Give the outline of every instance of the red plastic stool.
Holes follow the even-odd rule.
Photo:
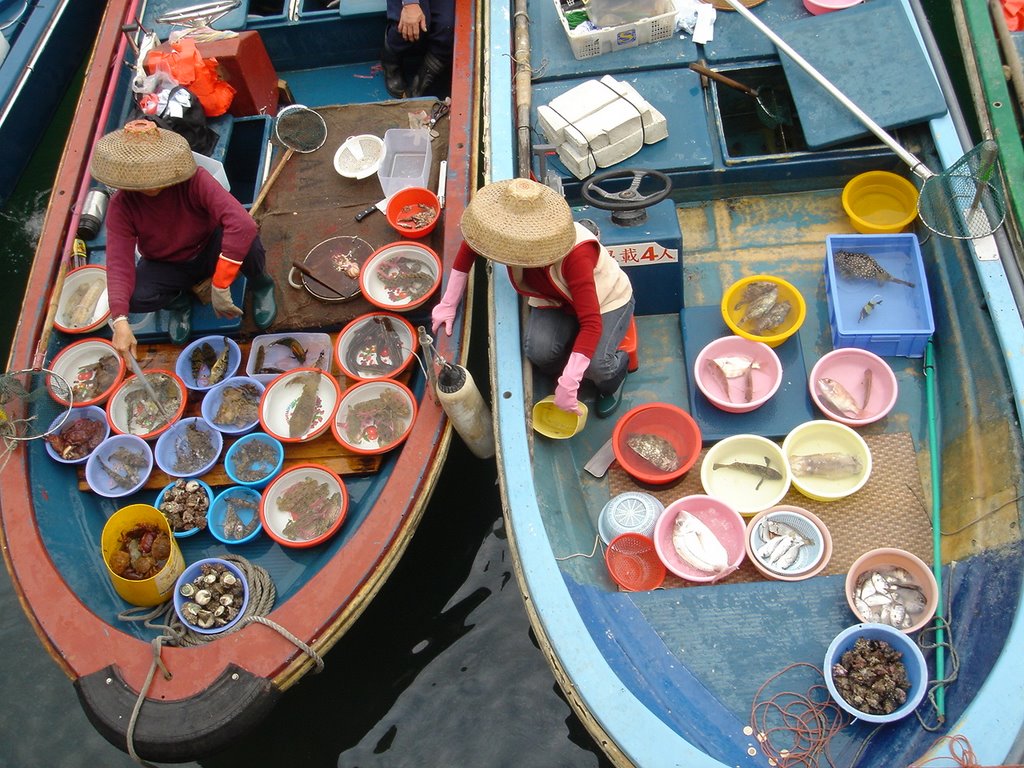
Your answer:
[[[626,352],[629,358],[628,369],[629,372],[635,372],[639,367],[639,363],[637,349],[638,346],[636,321],[635,316],[631,318],[628,330],[618,348],[618,349]]]

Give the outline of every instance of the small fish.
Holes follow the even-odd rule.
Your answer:
[[[297,384],[301,386],[301,391],[286,419],[289,429],[289,436],[293,438],[299,438],[306,434],[312,426],[316,413],[319,386],[322,372],[318,370],[297,377],[289,383],[293,385]]]
[[[205,386],[205,382],[200,382],[200,377],[203,373],[204,366],[207,373],[216,361],[217,357],[215,350],[207,342],[203,342],[193,350],[190,356],[190,361],[193,378],[200,386]]]
[[[723,463],[714,463],[711,469],[716,470],[723,468],[731,468],[758,476],[760,478],[754,490],[759,490],[764,480],[782,480],[782,474],[777,470],[770,466],[770,458],[764,457],[765,462],[764,466],[746,462],[734,461],[727,464]]]
[[[747,305],[747,309],[740,322],[745,325],[750,325],[768,313],[776,304],[778,296],[777,288],[773,286],[773,290],[767,292],[759,296]]]
[[[868,253],[837,250],[833,257],[836,268],[842,276],[854,279],[874,280],[880,282],[892,282],[914,288],[914,283],[895,277],[887,271],[872,257]]]
[[[261,372],[264,367],[266,348],[263,344],[257,348],[254,366],[254,371],[258,373]]]
[[[230,352],[227,339],[225,336],[223,349],[216,359],[210,369],[208,380],[208,385],[213,385],[220,382],[224,377],[227,370],[229,356]]]
[[[883,300],[880,294],[875,294],[865,303],[860,312],[858,322],[863,322]]]
[[[754,389],[752,368],[748,368],[745,375],[745,391],[744,389],[745,401],[748,403],[752,402],[754,398]]]
[[[866,412],[870,398],[873,378],[873,373],[870,368],[866,368],[864,373],[863,382],[863,386],[864,394],[861,409],[862,413]]]
[[[750,368],[760,369],[760,363],[747,356],[739,355],[734,355],[715,358],[713,360],[721,369],[727,378],[737,378],[745,375]]]
[[[728,402],[732,402],[727,375],[722,367],[716,359],[708,359],[706,362],[706,367],[711,377],[722,390]]]
[[[862,411],[850,394],[841,383],[828,377],[823,377],[818,379],[816,383],[819,393],[830,408],[836,412],[852,418],[860,418]]]
[[[629,436],[626,441],[628,446],[641,457],[663,472],[673,472],[679,468],[680,464],[678,455],[671,443],[663,437],[648,433],[637,433]]]
[[[754,331],[760,335],[764,335],[773,332],[783,325],[787,319],[792,307],[791,303],[787,300],[784,300],[774,305],[763,315],[758,318],[753,326]]]
[[[799,555],[800,550],[804,545],[801,540],[794,540],[792,544],[775,564],[782,569],[788,569],[794,565]]]
[[[755,300],[765,294],[773,292],[777,293],[777,285],[770,281],[754,281],[746,285],[739,301],[734,305],[734,309],[738,309],[742,306]]]
[[[796,543],[792,537],[787,535],[779,538],[779,544],[773,550],[767,561],[772,564],[778,564],[782,558]]]
[[[769,539],[757,550],[756,554],[760,559],[768,560],[776,549],[782,544],[784,543],[785,536],[776,536]]]
[[[857,475],[862,471],[863,466],[859,458],[853,455],[837,452],[821,453],[791,456],[790,465],[793,474],[799,477],[806,477],[811,476],[829,479],[838,479]]]
[[[304,365],[307,358],[307,350],[294,337],[283,337],[270,343],[268,346],[279,345],[287,346],[293,356],[300,365]]]

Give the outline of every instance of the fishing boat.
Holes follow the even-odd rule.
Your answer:
[[[102,7],[93,3],[74,3],[68,0],[52,3],[35,0],[8,0],[0,4],[0,142],[4,148],[3,161],[0,165],[0,206],[10,195],[84,56],[93,42]]]
[[[46,371],[63,350],[90,337],[109,337],[106,323],[87,334],[51,330],[57,281],[66,273],[82,214],[82,201],[99,186],[89,175],[91,151],[98,138],[123,126],[133,103],[129,85],[140,72],[138,50],[165,50],[170,32],[202,28],[207,36],[195,46],[236,92],[229,111],[206,122],[218,137],[209,155],[198,158],[258,220],[277,290],[277,320],[261,332],[248,318],[221,321],[197,300],[193,314],[192,337],[225,338],[244,353],[261,337],[285,338],[283,349],[294,356],[314,348],[309,339],[323,335],[333,344],[349,321],[378,310],[355,283],[340,287],[338,271],[325,272],[308,254],[323,256],[322,242],[357,242],[368,251],[347,251],[360,265],[387,244],[411,239],[394,231],[383,213],[357,216],[382,201],[382,180],[374,173],[360,175],[334,158],[350,137],[365,137],[365,160],[393,128],[417,134],[418,150],[406,149],[420,182],[445,192],[434,230],[409,245],[434,251],[446,265],[457,244],[457,223],[475,177],[477,93],[471,76],[436,82],[437,94],[415,99],[390,100],[377,62],[385,27],[384,3],[236,2],[205,4],[116,0],[107,4],[35,255],[9,363],[11,371]],[[272,599],[253,622],[197,643],[174,642],[154,622],[126,621],[120,615],[131,607],[113,582],[100,541],[107,520],[133,505],[152,505],[169,478],[155,469],[138,492],[111,499],[93,492],[81,467],[53,461],[41,439],[26,439],[9,446],[0,482],[4,558],[22,606],[43,645],[70,678],[88,718],[105,738],[137,759],[182,762],[220,751],[268,717],[284,692],[324,663],[322,658],[363,613],[401,558],[427,506],[450,443],[450,423],[427,381],[439,359],[456,365],[465,355],[470,325],[461,323],[399,377],[415,408],[408,437],[387,453],[349,450],[328,429],[322,437],[285,444],[283,469],[313,463],[345,486],[348,506],[337,532],[311,547],[284,547],[264,533],[248,543],[226,545],[207,532],[175,539],[186,568],[208,558],[242,557]],[[129,317],[139,341],[138,363],[145,372],[173,368],[183,345],[170,345],[163,311]],[[327,129],[317,148],[281,144],[277,117],[299,108]],[[476,72],[475,8],[460,3],[455,33],[454,68],[461,76]],[[87,244],[86,269],[104,265],[106,233],[104,226]],[[221,458],[201,479],[218,491],[232,485]],[[313,374],[346,392],[353,384],[339,366]],[[392,312],[395,327],[425,322],[429,304],[422,310]],[[200,416],[198,398],[190,397],[183,414]],[[407,179],[400,173],[388,177],[402,187]],[[225,435],[225,448],[239,435]]]
[[[1024,150],[1021,143],[1021,105],[1024,100],[1024,75],[1021,68],[1021,48],[1024,32],[1011,29],[1001,3],[965,2],[951,2],[951,14],[975,113],[984,134],[998,138],[1000,182],[1008,203],[1009,234],[1020,254],[1022,206],[1020,185],[1011,181],[1019,178],[1024,164]]]
[[[953,165],[975,163],[974,192],[991,180],[991,144],[972,146],[917,2],[875,0],[834,11],[798,1],[717,2],[712,35],[699,45],[675,28],[675,10],[648,3],[589,3],[620,14],[612,26],[569,28],[579,4],[526,0],[514,9],[492,6],[489,16],[490,181],[529,176],[563,192],[577,222],[588,218],[634,286],[636,331],[622,401],[611,418],[595,418],[595,392],[579,391],[590,412],[581,431],[576,419],[554,436],[537,428],[535,406],[557,383],[531,366],[523,352],[524,309],[504,270],[494,270],[491,282],[491,358],[501,490],[517,578],[540,646],[568,700],[612,764],[626,766],[921,765],[968,745],[977,764],[1019,763],[1022,706],[1021,405],[1019,264],[1003,244],[998,210],[975,235],[945,226],[926,210],[938,201],[958,224],[979,210],[977,199],[956,203],[949,192]],[[680,552],[672,541],[632,527],[685,510],[743,507],[744,537],[758,514],[754,490],[770,485],[760,454],[747,459],[746,473],[704,465],[710,451],[741,438],[757,440],[779,470],[792,460],[781,448],[805,424],[840,426],[829,406],[815,403],[813,370],[828,354],[848,346],[872,350],[893,371],[899,392],[888,415],[850,428],[874,458],[867,484],[842,498],[802,493],[793,482],[768,511],[789,507],[813,513],[831,533],[832,556],[816,575],[800,579],[766,575],[743,549],[733,572],[704,561],[714,578],[690,579],[667,566]],[[858,557],[885,547],[912,552],[937,575],[940,624],[909,634],[927,662],[928,694],[906,717],[888,723],[850,714],[826,689],[833,642],[862,623],[847,595],[846,578]],[[743,281],[779,279],[795,287],[807,308],[795,333],[769,347],[780,361],[783,383],[762,408],[739,414],[718,408],[700,389],[694,362],[711,341],[751,332],[728,325],[725,317],[751,297],[729,292]],[[935,328],[905,326],[880,347],[861,334],[886,304],[861,299],[844,329],[832,307],[843,295],[828,267],[836,251],[876,237],[908,239],[919,256]],[[882,170],[912,184],[920,201],[901,230],[859,230],[843,207],[843,192],[859,175]],[[671,480],[654,470],[668,453],[615,450],[618,425],[656,402],[675,420],[668,429],[649,419],[645,431],[695,455]],[[636,551],[630,579],[616,582],[606,561],[620,530],[653,543],[661,573]],[[606,539],[602,514],[613,501],[630,492],[647,498],[633,502]],[[582,122],[617,98],[629,101],[628,114]],[[671,443],[690,421],[701,439]],[[734,401],[745,402],[739,380],[730,380]],[[887,307],[898,311],[912,304],[908,294]],[[936,201],[934,180],[950,182]],[[917,349],[897,348],[917,335]],[[650,471],[627,471],[637,461]]]

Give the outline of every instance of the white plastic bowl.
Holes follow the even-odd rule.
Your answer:
[[[63,332],[71,334],[88,333],[100,327],[109,317],[109,309],[105,267],[97,265],[87,265],[69,271],[66,275],[54,320],[54,327]],[[102,290],[96,298],[91,313],[83,318],[74,318],[75,312],[79,309],[78,304],[85,297],[83,294],[90,293],[89,287],[98,281],[102,282]]]
[[[334,167],[337,173],[344,177],[358,180],[366,178],[376,173],[380,167],[384,153],[384,142],[382,138],[369,134],[362,134],[348,137],[335,153],[333,160]]]
[[[340,387],[333,376],[314,368],[299,368],[276,377],[265,389],[260,404],[260,422],[265,432],[285,443],[305,442],[320,436],[329,428],[337,408],[341,393]],[[300,434],[293,435],[289,421],[296,407],[300,406],[305,384],[311,381],[316,374],[320,374],[317,380],[313,406],[313,416],[308,428]]]
[[[381,309],[399,312],[404,312],[417,308],[426,302],[441,285],[441,261],[433,250],[419,243],[404,241],[399,241],[380,248],[370,256],[359,273],[360,287],[365,298],[373,305]]]

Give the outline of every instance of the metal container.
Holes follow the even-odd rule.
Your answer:
[[[84,240],[94,239],[99,233],[109,202],[109,193],[101,189],[93,189],[88,192],[84,200],[76,236]]]

